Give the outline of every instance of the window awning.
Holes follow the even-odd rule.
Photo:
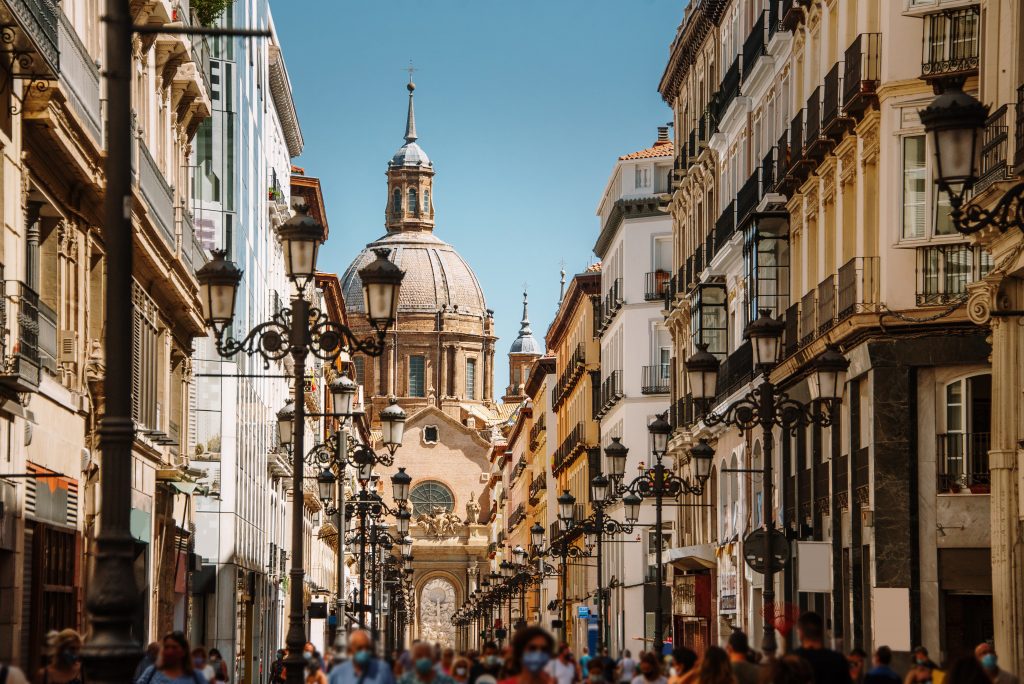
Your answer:
[[[668,550],[666,562],[673,563],[677,568],[685,570],[694,570],[715,569],[717,565],[717,560],[713,549],[709,543],[682,547],[676,547]]]

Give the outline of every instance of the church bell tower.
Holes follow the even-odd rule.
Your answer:
[[[431,162],[417,142],[414,106],[414,95],[415,85],[410,78],[408,85],[409,97],[405,144],[396,153],[388,165],[388,201],[386,211],[386,226],[388,233],[407,232],[432,232],[434,228],[434,211],[432,187],[434,172]]]

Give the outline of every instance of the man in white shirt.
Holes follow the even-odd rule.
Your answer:
[[[636,675],[636,661],[631,657],[631,653],[629,650],[625,650],[623,655],[618,664],[620,673],[619,676],[619,681],[624,684],[631,682]]]
[[[577,679],[577,666],[567,645],[563,644],[560,649],[558,657],[550,662],[547,667],[547,671],[555,680],[556,684],[573,684]]]

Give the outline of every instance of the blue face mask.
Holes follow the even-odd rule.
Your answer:
[[[981,659],[981,664],[986,670],[993,671],[997,670],[997,658],[996,654],[992,653],[986,653]]]
[[[420,658],[415,661],[415,668],[417,672],[422,675],[428,674],[433,669],[433,661],[429,658]]]
[[[536,674],[543,670],[550,660],[550,655],[543,651],[533,651],[522,654],[523,666],[531,673]]]
[[[372,655],[370,651],[366,649],[357,650],[353,657],[355,664],[364,667],[370,663],[372,659]]]

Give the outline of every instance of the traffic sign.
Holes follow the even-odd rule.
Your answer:
[[[764,528],[753,531],[744,538],[744,558],[748,566],[755,572],[764,574],[770,561],[773,570],[781,570],[787,566],[789,559],[789,544],[783,533],[776,529],[772,530],[770,548],[768,543],[769,533]]]
[[[587,606],[577,606],[577,617],[580,619],[586,619],[590,617],[590,608]]]

